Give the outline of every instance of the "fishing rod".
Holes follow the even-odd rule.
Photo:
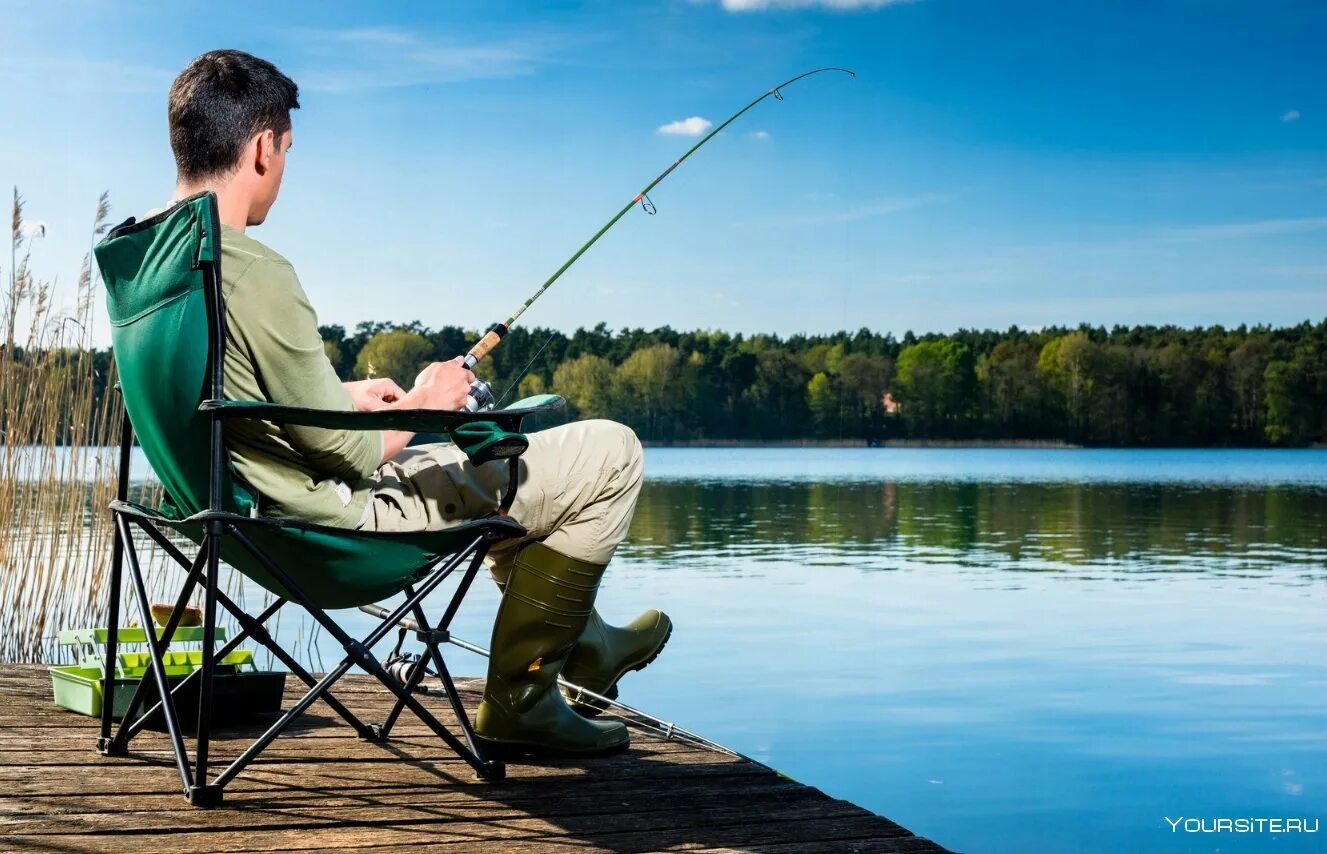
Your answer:
[[[722,130],[765,99],[772,96],[782,102],[783,96],[781,90],[807,77],[826,72],[842,72],[855,79],[855,72],[845,68],[825,67],[800,74],[770,89],[714,128],[650,182],[585,243],[503,322],[493,324],[479,341],[470,348],[463,360],[464,367],[471,370],[495,348],[515,324],[519,317],[591,247],[629,211],[639,203],[647,214],[653,215],[657,210],[647,195],[681,164]],[[489,383],[476,379],[473,384],[465,408],[470,411],[490,409],[495,405]]]

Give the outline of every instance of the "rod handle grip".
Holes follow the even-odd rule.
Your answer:
[[[481,361],[493,350],[506,334],[508,328],[502,324],[494,324],[480,340],[473,345],[466,355],[464,362],[467,369],[473,369],[474,365]]]

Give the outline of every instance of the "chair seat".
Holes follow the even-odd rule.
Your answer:
[[[439,530],[414,532],[379,532],[329,527],[291,520],[228,514],[203,514],[179,519],[134,502],[113,501],[112,510],[177,530],[195,543],[202,543],[206,518],[218,519],[239,528],[278,564],[313,602],[324,609],[352,608],[390,598],[423,576],[440,558],[461,552],[478,538],[493,542],[523,536],[527,531],[512,518],[493,515]],[[225,561],[272,592],[285,598],[289,595],[248,551],[230,536],[223,539],[222,556]]]

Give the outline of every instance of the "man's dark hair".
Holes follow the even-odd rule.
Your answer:
[[[175,79],[169,91],[168,114],[170,140],[180,178],[198,180],[226,173],[238,162],[244,147],[253,135],[270,129],[279,137],[291,127],[290,111],[299,107],[297,85],[269,62],[238,50],[215,50],[196,57]]]

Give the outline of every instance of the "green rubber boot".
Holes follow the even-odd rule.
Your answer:
[[[475,730],[488,752],[503,756],[522,754],[573,756],[598,755],[623,749],[629,745],[629,733],[622,722],[589,720],[570,709],[557,687],[557,678],[588,621],[605,565],[588,563],[562,554],[537,541],[523,547],[516,558],[495,619],[484,698],[475,717]]]
[[[643,669],[660,654],[672,633],[672,622],[665,613],[651,608],[622,628],[604,622],[596,610],[592,612],[586,625],[562,670],[562,679],[610,699],[616,699],[619,693],[617,683],[626,673]],[[604,702],[564,687],[563,694],[576,711],[585,716],[596,715],[608,706]]]

